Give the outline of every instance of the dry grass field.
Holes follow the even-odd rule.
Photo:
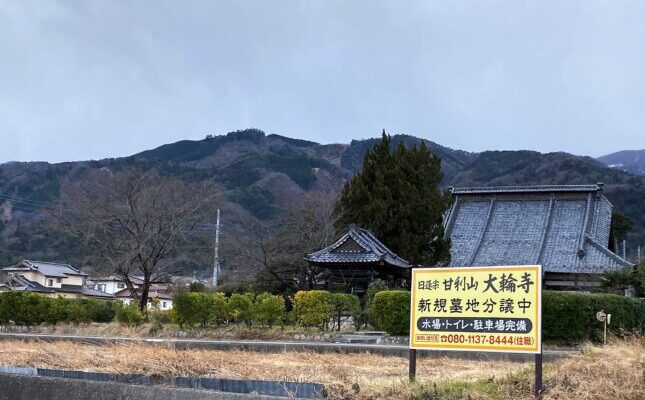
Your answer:
[[[418,366],[419,384],[407,384],[407,359],[364,354],[320,354],[308,352],[290,352],[271,354],[240,351],[179,350],[170,347],[139,344],[121,344],[97,346],[66,342],[49,343],[45,342],[0,341],[0,364],[121,373],[137,373],[176,376],[196,375],[225,378],[240,378],[318,382],[328,386],[330,398],[339,399],[504,399],[531,398],[532,370],[529,365],[520,363],[472,361],[449,359],[420,359]],[[545,365],[546,383],[549,388],[544,399],[645,399],[645,386],[643,340],[634,339],[614,343],[606,347],[591,347],[582,355]]]
[[[270,328],[260,325],[249,327],[239,324],[226,325],[216,328],[180,330],[176,324],[165,324],[158,326],[151,323],[144,323],[138,326],[128,326],[115,322],[110,323],[61,323],[54,325],[45,325],[33,326],[28,328],[7,326],[2,327],[3,331],[9,333],[26,333],[109,337],[152,338],[192,338],[222,340],[230,339],[249,340],[321,340],[324,334],[317,329],[308,329],[291,326],[286,326],[282,328],[278,326]],[[355,333],[352,327],[340,333]],[[326,333],[333,334],[338,332]]]

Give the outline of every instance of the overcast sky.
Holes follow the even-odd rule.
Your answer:
[[[526,149],[567,152],[596,156],[623,149],[645,148],[645,1],[385,1],[158,1],[94,1],[0,0],[0,161],[62,161],[123,156],[182,139],[201,139],[207,134],[221,134],[254,126],[264,131],[326,143],[377,136],[381,129],[423,137],[449,147],[473,151],[496,149]]]

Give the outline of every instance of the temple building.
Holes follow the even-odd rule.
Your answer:
[[[574,185],[452,188],[454,203],[444,221],[445,235],[451,239],[451,266],[543,265],[545,289],[588,291],[599,285],[598,276],[604,272],[634,266],[606,248],[609,243],[612,205],[602,193],[602,183],[592,185]]]
[[[325,271],[322,275],[321,283],[325,289],[335,292],[343,292],[356,294],[360,296],[364,294],[370,282],[376,279],[382,279],[388,281],[393,286],[404,286],[410,275],[411,265],[391,251],[368,230],[359,228],[355,226],[350,226],[346,233],[332,245],[313,253],[309,254],[304,258],[312,265],[320,267]]]

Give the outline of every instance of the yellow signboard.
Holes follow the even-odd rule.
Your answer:
[[[513,352],[518,353],[541,353],[541,291],[542,279],[541,266],[498,266],[492,267],[436,268],[421,268],[412,270],[410,349],[420,349]]]

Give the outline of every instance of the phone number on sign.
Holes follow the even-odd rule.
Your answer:
[[[532,346],[534,343],[534,339],[529,336],[497,335],[491,335],[453,334],[429,334],[427,335],[417,335],[416,339],[418,342],[422,342],[456,344],[468,344],[479,345],[477,344],[520,346]]]

